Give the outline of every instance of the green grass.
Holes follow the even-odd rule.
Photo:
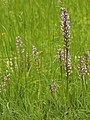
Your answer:
[[[90,4],[89,0],[62,0],[64,3],[58,4],[57,0],[0,0],[0,83],[3,84],[3,78],[6,76],[7,72],[10,74],[10,80],[3,91],[0,94],[0,120],[89,120],[90,118],[90,75],[87,75],[86,80],[87,87],[82,85],[82,80],[79,76],[78,69],[78,56],[84,56],[84,52],[90,51],[90,26],[89,28],[90,22]],[[63,7],[67,9],[70,16],[71,37],[70,40],[71,42],[70,49],[72,61],[72,72],[69,78],[69,98],[66,97],[66,81],[65,72],[63,69],[63,74],[61,78],[60,65],[57,61],[56,58],[57,49],[63,47],[63,39],[62,32],[60,29],[60,25],[61,25],[60,21],[61,7]],[[16,36],[21,36],[25,53],[20,57],[17,52],[16,43]],[[13,58],[17,64],[17,68],[12,72],[9,65],[8,72],[6,64],[8,60],[10,63],[10,58]],[[38,57],[36,61],[32,58],[32,46],[34,45],[39,53]],[[49,85],[56,83],[56,91],[51,91]],[[27,52],[29,57],[28,61],[30,65],[28,71],[27,69],[26,54]],[[41,62],[38,64],[39,60]],[[23,67],[22,71],[21,65]]]

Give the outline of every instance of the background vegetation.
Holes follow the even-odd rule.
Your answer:
[[[82,85],[82,79],[79,74],[78,69],[78,56],[84,56],[85,51],[90,51],[90,4],[89,0],[61,0],[63,1],[55,0],[0,0],[0,85],[0,120],[89,120],[90,118],[90,70],[86,73],[88,73],[83,81],[85,82]],[[60,64],[56,59],[57,49],[63,47],[63,38],[61,28],[60,29],[61,23],[60,21],[61,17],[61,8],[63,7],[67,9],[70,17],[70,44],[71,42],[70,48],[72,65],[72,71],[69,79],[68,98],[66,95],[66,84],[65,69],[62,70],[62,75],[61,77]],[[20,48],[20,53],[18,53],[18,46],[16,40],[16,36],[21,36],[20,40],[22,41]],[[33,44],[35,46],[37,55],[33,59],[32,52],[32,48]],[[88,64],[89,68],[90,68],[90,61]]]

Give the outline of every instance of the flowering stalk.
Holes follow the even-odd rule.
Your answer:
[[[79,67],[78,65],[79,74],[83,80],[85,78],[87,71],[87,70],[84,59],[82,56],[79,56]]]
[[[53,92],[55,91],[57,86],[56,85],[55,83],[51,84],[53,83],[49,84],[49,87],[52,93]]]
[[[37,50],[35,46],[33,46],[32,49],[32,57],[36,59],[36,58],[38,55],[38,54]]]
[[[71,58],[69,50],[70,46],[69,44],[70,40],[69,41],[70,35],[70,28],[69,24],[70,20],[69,22],[69,16],[66,9],[62,9],[61,20],[61,29],[63,33],[64,41],[64,58],[65,66],[66,76],[68,80],[68,76],[69,78],[71,68],[70,63],[71,65],[70,61],[71,63]]]
[[[5,76],[1,85],[0,86],[0,92],[4,91],[10,80],[10,74],[9,74]]]
[[[61,17],[61,29],[63,34],[64,42],[64,49],[63,56],[64,54],[63,58],[65,67],[66,76],[67,80],[66,93],[67,98],[68,96],[68,88],[69,84],[68,86],[69,82],[69,78],[71,71],[71,60],[70,49],[69,51],[70,47],[70,28],[69,21],[70,23],[69,18],[69,16],[66,9],[63,8],[62,10]]]
[[[7,74],[8,72],[11,73],[15,72],[17,67],[16,58],[15,56],[14,58],[10,58],[6,63],[7,71],[6,69]]]
[[[39,59],[39,55],[35,46],[33,46],[32,49],[32,58],[34,59],[36,68],[39,74],[40,74],[40,68],[41,60]]]
[[[84,103],[84,97],[85,99],[87,85],[86,82],[86,78],[87,70],[85,62],[85,59],[81,56],[79,56],[79,66],[78,64],[79,76],[81,77],[82,81],[82,91],[83,101]]]
[[[78,59],[79,59],[78,71],[79,69],[79,76],[81,77],[82,81],[82,94],[83,100],[82,98],[84,104],[85,102],[86,90],[87,86],[86,81],[87,71],[87,67],[85,61],[85,59],[81,56],[80,55]]]
[[[37,76],[39,80],[38,83],[38,99],[40,97],[40,93],[41,85],[41,80],[40,82],[41,78],[41,68],[40,70],[41,60],[39,59],[39,55],[35,46],[32,46],[32,57],[34,61],[35,69],[37,71],[38,75],[39,76]]]
[[[16,37],[16,43],[17,51],[18,55],[17,53],[18,57],[18,60],[20,61],[18,61],[20,65],[21,66],[19,66],[22,74],[24,67],[25,64],[24,63],[24,56],[25,58],[24,53],[25,50],[24,49],[23,43],[20,36]]]
[[[16,37],[16,43],[17,51],[19,55],[22,53],[24,53],[24,50],[22,41],[20,36]]]

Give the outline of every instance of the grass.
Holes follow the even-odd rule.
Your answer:
[[[0,82],[1,84],[0,89],[4,85],[3,89],[0,94],[0,120],[90,120],[90,86],[89,88],[90,81],[90,70],[88,71],[89,75],[88,75],[82,80],[79,74],[78,67],[79,62],[78,60],[78,56],[84,57],[84,52],[90,51],[90,35],[89,33],[90,29],[89,24],[90,26],[90,2],[87,0],[75,0],[77,1],[69,0],[63,0],[63,3],[58,3],[58,1],[52,0],[43,0],[45,1],[39,0],[0,0]],[[69,94],[67,98],[66,91],[66,86],[67,86],[64,67],[62,70],[62,77],[61,72],[60,63],[56,59],[57,48],[63,48],[63,39],[62,32],[60,28],[61,7],[67,8],[70,19],[70,29],[71,33],[70,42],[71,43],[70,48],[72,63],[72,72],[69,77],[68,94]],[[22,45],[20,54],[18,54],[16,43],[16,39],[17,35],[21,37]],[[36,47],[38,54],[34,59],[32,56],[32,48],[33,44]],[[90,61],[88,65],[90,69]],[[24,48],[24,53],[21,52]],[[16,63],[16,68],[14,67]]]

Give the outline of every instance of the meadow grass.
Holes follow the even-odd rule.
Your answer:
[[[89,120],[90,118],[90,73],[90,53],[87,55],[87,51],[90,51],[90,32],[89,34],[90,29],[89,24],[90,26],[90,4],[89,0],[61,0],[63,1],[57,0],[0,0],[0,85],[0,120]],[[67,79],[65,75],[64,65],[62,65],[62,61],[57,61],[56,55],[58,50],[62,50],[64,42],[63,41],[63,37],[61,29],[61,8],[66,8],[70,17],[70,43],[71,65],[71,73],[69,77],[68,88],[68,94],[67,91]],[[85,66],[89,68],[85,74],[85,76],[81,74],[80,68]],[[88,62],[86,56],[88,56],[89,61]],[[82,57],[77,58],[81,55]],[[80,66],[79,62],[81,63],[81,67]]]

